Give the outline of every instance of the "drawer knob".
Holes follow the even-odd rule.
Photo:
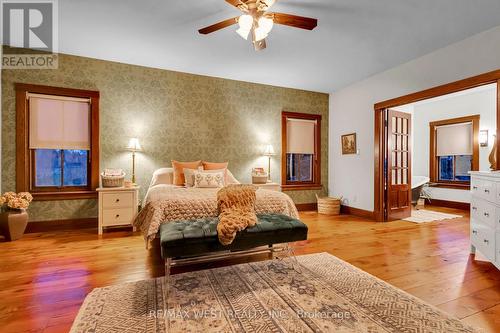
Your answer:
[[[472,210],[477,211],[477,207],[473,206],[472,209]]]
[[[485,211],[484,216],[489,217],[490,215],[490,214],[486,212]]]
[[[489,240],[485,239],[484,238],[484,243],[488,244],[489,242]]]
[[[485,193],[489,193],[491,192],[487,189],[485,189],[484,191]]]
[[[118,202],[121,200],[117,198],[117,199],[114,201],[118,203]]]
[[[118,214],[116,214],[115,218],[119,218],[121,216]]]
[[[477,186],[473,186],[473,189],[476,190],[479,188]]]
[[[473,234],[477,234],[478,233],[477,230],[473,230],[472,232]]]

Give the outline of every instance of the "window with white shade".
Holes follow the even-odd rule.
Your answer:
[[[88,182],[90,139],[90,100],[38,94],[28,94],[29,104],[29,147],[33,153],[33,188],[43,188],[88,187]]]
[[[478,138],[479,116],[464,117],[444,120],[430,123],[431,131],[431,166],[431,181],[441,184],[455,186],[468,186],[470,183],[470,178],[469,171],[478,170]]]
[[[283,167],[282,174],[284,187],[296,187],[319,186],[321,183],[319,162],[320,164],[320,128],[321,116],[308,114],[283,112],[282,119],[283,143]]]
[[[17,127],[19,142],[17,142],[18,149],[23,149],[27,152],[18,156],[17,161],[19,165],[18,172],[17,191],[31,191],[38,200],[85,198],[95,196],[95,189],[98,184],[98,150],[98,92],[21,84],[17,86],[18,102],[17,109],[19,122]]]

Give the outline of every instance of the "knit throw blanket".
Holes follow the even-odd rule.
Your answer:
[[[256,192],[256,186],[250,185],[230,185],[218,191],[217,196],[217,202],[219,214],[219,222],[217,226],[218,238],[222,245],[228,245],[232,243],[237,233],[238,232],[253,226],[257,223],[257,217],[255,212]]]

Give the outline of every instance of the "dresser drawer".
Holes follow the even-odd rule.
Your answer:
[[[103,208],[114,208],[129,207],[133,207],[134,199],[134,193],[130,192],[126,192],[124,193],[106,193],[102,194],[102,202]]]
[[[489,180],[479,179],[473,179],[471,182],[471,191],[473,196],[479,197],[490,202],[497,202],[497,183]]]
[[[486,225],[494,229],[495,229],[495,226],[498,214],[500,211],[494,204],[485,200],[480,199],[476,197],[472,197],[471,202],[471,217],[476,220],[481,222]]]
[[[480,253],[487,257],[490,261],[495,261],[496,252],[495,243],[496,239],[495,238],[495,232],[490,228],[477,224],[473,221],[471,221],[471,244],[473,244]]]
[[[471,220],[470,227],[471,231],[470,238],[471,244],[472,244],[476,246],[479,244],[480,244],[480,231],[481,227],[475,220]]]
[[[116,209],[103,209],[102,214],[103,222],[103,226],[109,226],[129,224],[132,223],[134,212],[132,208],[120,208]]]

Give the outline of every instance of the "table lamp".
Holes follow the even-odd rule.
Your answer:
[[[132,179],[131,179],[133,184],[136,185],[135,172],[135,153],[142,150],[141,146],[138,139],[136,138],[130,138],[130,139],[126,148],[128,150],[132,152]]]
[[[268,157],[268,183],[272,182],[271,181],[271,156],[275,156],[275,152],[273,146],[270,144],[269,144],[265,146],[264,150],[263,155]]]

